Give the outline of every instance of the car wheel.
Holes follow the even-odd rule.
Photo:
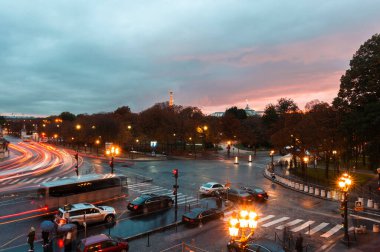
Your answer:
[[[115,219],[115,216],[111,215],[107,215],[105,219],[105,222],[108,223],[114,223]]]
[[[169,208],[171,208],[173,204],[173,202],[172,201],[168,201],[167,206]]]
[[[145,206],[143,209],[143,213],[146,214],[148,213],[148,208]]]

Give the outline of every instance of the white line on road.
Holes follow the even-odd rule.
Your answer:
[[[23,183],[27,181],[28,180],[30,179],[28,178],[26,178],[22,180],[21,179],[20,183]]]
[[[342,227],[342,225],[341,224],[337,224],[337,225],[325,233],[321,235],[321,237],[328,238],[329,237],[340,230]]]
[[[355,215],[351,214],[350,216],[356,217],[356,218],[368,220],[378,223],[380,223],[380,221],[378,220],[366,217],[358,216],[360,215]]]
[[[290,218],[288,217],[282,217],[282,218],[272,221],[263,225],[260,226],[264,227],[268,227],[284,221]]]
[[[276,229],[280,229],[281,230],[285,228],[283,227],[288,227],[293,226],[303,221],[302,219],[297,219],[295,220],[294,220],[283,225],[281,225],[277,227],[276,228]]]
[[[43,177],[38,179],[33,183],[38,183],[45,178]]]
[[[305,234],[312,235],[322,229],[328,225],[330,224],[328,223],[324,223],[324,222],[322,223],[310,230],[310,234],[308,230]]]
[[[274,215],[269,215],[263,218],[259,218],[258,222],[260,223],[261,222],[265,221],[274,217],[276,216]]]
[[[301,225],[292,229],[291,231],[293,232],[297,232],[301,230],[306,228],[315,222],[316,221],[312,221],[310,220]]]
[[[13,180],[12,183],[8,183],[10,184],[14,184],[18,182],[20,179],[15,179],[17,180]]]
[[[37,179],[38,178],[33,178],[31,179],[26,182],[27,183],[31,183]]]

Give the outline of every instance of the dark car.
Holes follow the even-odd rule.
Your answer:
[[[239,203],[251,203],[253,200],[253,196],[246,191],[246,190],[234,188],[228,188],[226,194],[226,198],[227,196],[228,200],[233,201]]]
[[[190,211],[191,212],[185,213],[182,217],[182,221],[186,224],[193,225],[197,225],[211,220],[220,218],[224,216],[224,212],[220,210],[215,208],[208,209],[200,208],[195,208]]]
[[[154,211],[158,210],[172,207],[172,206],[174,202],[171,197],[170,197],[166,195],[146,194],[142,194],[142,195],[138,197],[128,204],[127,208],[132,212],[147,213],[150,211]]]
[[[129,248],[129,247],[128,243],[124,240],[119,238],[113,238],[109,236],[104,234],[99,234],[101,235],[96,235],[88,237],[84,239],[82,239],[77,248],[77,252],[93,252],[97,251],[118,252],[127,252]]]
[[[254,197],[252,198],[256,201],[263,201],[268,200],[268,194],[262,189],[258,187],[248,186],[250,187],[245,186],[240,188],[246,191]]]
[[[237,242],[228,242],[227,247],[229,252],[244,252],[242,251],[249,252],[285,252],[285,250],[278,244],[274,241],[268,239],[262,238],[259,239],[254,241],[254,242],[247,244],[246,248],[244,249],[241,248],[241,244]]]

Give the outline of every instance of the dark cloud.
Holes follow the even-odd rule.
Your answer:
[[[264,101],[273,102],[287,90],[286,95],[300,95],[299,90],[304,90],[305,94],[324,96],[319,100],[332,99],[332,88],[338,90],[340,74],[345,70],[352,55],[362,43],[379,30],[380,18],[377,12],[380,3],[373,1],[327,1],[321,2],[299,1],[284,2],[274,1],[176,1],[90,1],[16,1],[0,1],[0,113],[55,114],[65,111],[76,113],[93,113],[101,111],[111,111],[120,106],[127,105],[137,112],[147,108],[157,102],[168,100],[168,90],[174,91],[176,103],[201,107],[207,112],[239,103],[247,99],[254,102],[253,106],[262,107]]]

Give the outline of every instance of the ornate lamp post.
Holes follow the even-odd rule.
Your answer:
[[[230,242],[228,243],[228,247],[230,251],[234,249],[237,251],[246,251],[247,247],[247,243],[254,234],[254,230],[257,228],[257,224],[258,216],[256,212],[244,209],[237,213],[235,212],[232,216],[229,221],[229,234],[231,238]]]
[[[119,155],[120,152],[119,147],[111,146],[111,148],[106,150],[106,154],[107,156],[111,156],[111,160],[109,164],[111,168],[111,174],[113,174],[114,168],[113,170],[114,166],[114,156]]]
[[[338,185],[341,190],[343,193],[343,199],[342,199],[344,214],[343,212],[344,223],[343,221],[344,229],[344,237],[343,241],[348,243],[346,244],[348,245],[349,244],[348,225],[348,200],[348,192],[352,184],[352,181],[351,176],[346,173],[345,173],[339,178],[338,183]]]
[[[307,173],[307,166],[309,161],[309,157],[308,156],[304,156],[303,159],[303,166],[304,180],[305,180],[307,176],[306,177]]]
[[[271,158],[271,166],[272,170],[274,167],[274,163],[273,156],[275,151],[273,150],[271,150],[269,154]]]
[[[100,141],[98,138],[95,142],[96,146],[97,154],[98,157],[98,153]]]

